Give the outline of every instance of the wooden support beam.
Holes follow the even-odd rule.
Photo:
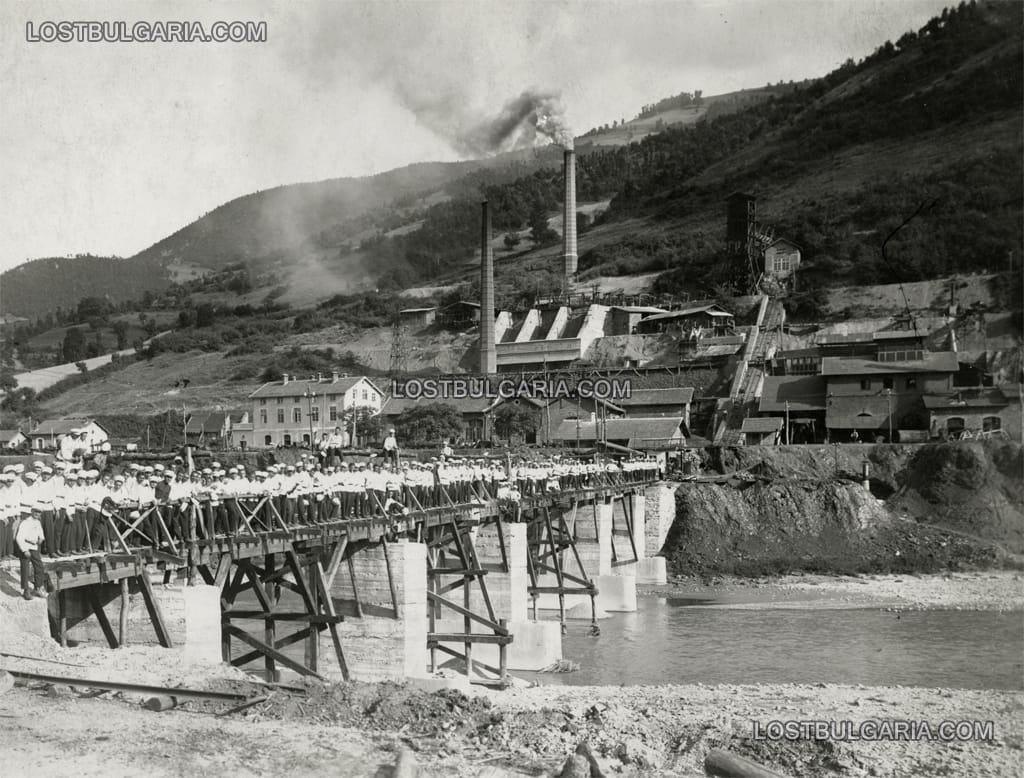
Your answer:
[[[336,617],[333,601],[328,588],[324,569],[320,561],[316,560],[313,564],[313,575],[323,608],[329,617]],[[336,658],[344,680],[351,680],[335,621],[328,622],[328,628],[335,651]]]
[[[243,642],[249,645],[271,660],[304,675],[315,677],[321,680],[325,680],[320,674],[299,663],[238,627],[232,624],[224,624],[223,629]]]
[[[308,638],[311,633],[315,634],[327,628],[322,624],[308,626],[292,634],[276,640],[274,646],[277,650],[299,642]],[[231,664],[235,666],[243,666],[262,657],[262,652],[253,650],[232,660]]]
[[[91,608],[95,616],[108,643],[111,648],[118,648],[120,644],[113,630],[110,622],[103,608],[94,585],[85,588],[85,593]]]
[[[144,573],[138,576],[144,600],[152,623],[156,632],[157,639],[161,646],[168,648],[174,647],[158,604],[156,601],[148,575]]]
[[[500,631],[503,629],[497,621],[488,619],[475,613],[465,606],[461,606],[432,592],[428,591],[427,595],[428,599],[428,603],[434,603],[452,610],[466,618],[473,620],[493,630],[499,634],[509,634],[506,628],[504,632]]]
[[[400,613],[397,601],[397,593],[387,548],[388,546],[387,541],[382,537],[380,541],[386,568],[391,599],[394,610],[394,618],[400,618]]]
[[[128,578],[122,578],[120,582],[120,599],[118,645],[124,646],[127,642],[128,628],[129,598]]]
[[[478,633],[467,634],[465,633],[427,633],[428,644],[445,642],[454,643],[466,643],[507,644],[513,642],[513,636],[509,635]]]
[[[332,616],[320,614],[311,614],[307,612],[288,612],[274,611],[273,616],[276,621],[294,621],[326,624],[332,622],[340,622],[344,620],[343,616],[336,615]],[[222,613],[222,619],[259,620],[265,618],[267,612],[260,610],[253,610],[233,609]]]
[[[312,632],[309,637],[304,647],[305,663],[309,668],[315,671],[319,670],[319,632]],[[307,564],[306,569],[307,578],[311,579],[315,574],[314,560],[310,560]],[[315,586],[313,587],[312,596],[314,608],[319,613],[318,592]]]
[[[272,601],[274,584],[270,582],[265,584],[265,591],[261,589],[258,577],[252,573],[253,589],[266,613],[264,621],[264,633],[265,643],[268,647],[273,646],[276,639],[275,631],[276,627],[272,613],[273,607]],[[278,681],[275,658],[271,653],[265,653],[265,668],[268,681]],[[265,558],[265,568],[268,574],[273,574],[275,565],[273,554],[267,554]],[[246,560],[243,564],[248,572],[252,572],[252,565]]]

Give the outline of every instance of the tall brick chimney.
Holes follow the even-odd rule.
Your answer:
[[[563,281],[566,292],[571,292],[576,278],[578,258],[577,249],[576,218],[575,156],[573,149],[566,149],[564,153],[563,173],[564,177],[563,236]]]
[[[479,372],[484,375],[491,375],[497,373],[495,336],[493,251],[490,245],[491,233],[491,225],[488,201],[483,201],[481,205],[482,216],[481,229],[481,277],[480,281],[481,295],[479,357]]]

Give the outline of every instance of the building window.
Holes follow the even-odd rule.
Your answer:
[[[878,357],[879,361],[886,362],[922,361],[923,357],[923,351],[919,349],[911,349],[909,350],[894,350],[880,351]]]
[[[261,398],[260,400],[260,404],[261,406],[265,406],[267,404],[266,402],[266,398]]]
[[[866,378],[861,380],[860,385],[862,390],[866,391],[871,389],[871,380]]]
[[[282,408],[277,409],[277,423],[282,425],[285,421],[285,416],[283,407]]]
[[[260,409],[260,423],[265,425],[268,421],[268,415],[266,409]]]
[[[369,400],[368,390],[364,389],[362,391],[362,399],[364,402]]]
[[[270,435],[265,435],[264,438],[264,445],[267,446],[272,446],[272,436]]]
[[[318,406],[313,406],[310,412],[311,420],[315,423],[319,423],[320,410]]]
[[[890,375],[889,377],[883,377],[883,388],[886,389],[890,389],[890,390],[894,387],[894,383],[893,379]]]
[[[1001,429],[1001,421],[1000,417],[994,416],[990,416],[988,417],[984,417],[982,421],[982,428],[984,432],[989,432],[996,431]]]
[[[282,397],[278,397],[277,399],[276,397],[276,402],[278,405],[282,405],[284,400],[284,398]]]
[[[329,420],[333,422],[338,420],[338,416],[337,407],[333,405],[329,407]]]
[[[292,418],[294,423],[301,423],[302,420],[301,415],[301,409],[297,407],[293,409],[293,414]]]
[[[958,417],[952,417],[947,419],[946,426],[947,433],[951,436],[959,435],[965,429],[965,419]]]
[[[906,389],[910,390],[911,389],[917,389],[917,377],[906,377]]]
[[[291,435],[286,433],[283,437],[283,445],[288,446],[290,446],[292,442]]]

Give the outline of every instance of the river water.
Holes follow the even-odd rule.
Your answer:
[[[539,682],[579,685],[821,683],[1024,690],[1024,613],[976,611],[905,611],[898,613],[877,609],[731,609],[694,606],[697,601],[646,595],[638,598],[638,612],[617,614],[599,621],[601,635],[590,637],[589,623],[571,620],[563,644],[563,656],[580,664],[580,671],[560,674],[527,674]]]
[[[570,619],[562,648],[563,658],[579,663],[579,671],[568,673],[513,673],[544,684],[592,685],[821,683],[1024,690],[1024,612],[930,610],[893,612],[878,608],[813,608],[814,594],[799,609],[761,603],[765,607],[735,609],[703,606],[716,600],[638,596],[638,612],[614,614],[598,622],[602,634],[592,638],[589,621]],[[305,650],[300,642],[283,650],[301,662]],[[249,650],[235,641],[235,656]],[[261,623],[246,622],[247,629],[261,630]],[[247,667],[258,671],[262,660]],[[295,597],[286,591],[281,601]],[[285,626],[277,637],[293,630]]]

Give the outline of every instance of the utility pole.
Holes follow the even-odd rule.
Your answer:
[[[889,437],[888,442],[893,444],[893,430],[892,407],[892,389],[888,389],[886,390],[888,405],[888,421]]]
[[[788,399],[785,404],[785,409],[786,437],[786,445],[790,445],[790,407]]]
[[[316,392],[311,390],[308,384],[303,396],[307,399],[307,412],[309,428],[309,445],[310,451],[313,451],[315,443],[314,440],[312,410],[312,406],[314,401],[317,396]]]

